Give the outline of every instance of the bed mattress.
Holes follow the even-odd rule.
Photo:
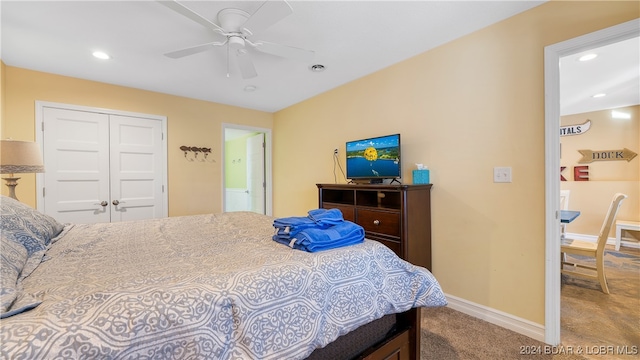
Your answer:
[[[274,218],[247,212],[236,212],[117,223],[67,226],[63,235],[50,245],[42,262],[20,285],[22,292],[42,301],[36,308],[2,319],[0,337],[2,359],[91,358],[112,359],[131,358],[302,359],[346,333],[387,314],[402,312],[414,307],[442,306],[447,303],[438,282],[428,270],[408,264],[379,242],[366,240],[361,244],[314,253],[292,249],[272,240]]]

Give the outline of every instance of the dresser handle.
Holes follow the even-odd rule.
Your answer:
[[[380,221],[376,219],[376,220],[373,221],[373,224],[377,226],[380,224]]]

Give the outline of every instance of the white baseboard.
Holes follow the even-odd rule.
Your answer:
[[[535,340],[545,342],[545,328],[544,326],[483,305],[477,304],[461,298],[451,295],[445,293],[448,303],[448,307],[474,317],[529,337]],[[596,242],[597,236],[571,233],[567,233],[566,236],[573,239],[587,241]],[[636,248],[640,248],[639,242],[624,241],[624,238],[621,242],[623,246],[627,246]],[[609,238],[607,244],[615,245],[615,238]]]
[[[495,309],[478,304],[445,293],[445,295],[449,303],[447,306],[453,309],[504,328],[505,328],[539,341],[544,342],[545,336],[545,330],[544,326],[512,315]]]

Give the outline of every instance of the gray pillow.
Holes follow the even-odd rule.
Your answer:
[[[21,292],[21,280],[32,272],[40,263],[49,245],[62,231],[64,226],[51,217],[36,210],[10,197],[0,196],[0,231],[1,235],[0,252],[0,286],[0,319],[29,309],[41,303],[30,295]]]
[[[20,275],[28,261],[28,253],[26,249],[23,245],[12,240],[2,232],[0,236],[0,318],[4,318],[24,311],[32,308],[40,304],[40,301],[27,294],[23,294],[21,290],[21,285],[19,281]]]
[[[2,196],[0,199],[0,212],[1,218],[0,223],[2,231],[8,233],[16,241],[24,245],[30,255],[38,251],[43,250],[50,244],[52,239],[56,237],[63,229],[64,225],[59,223],[55,219],[32,208],[10,197]]]

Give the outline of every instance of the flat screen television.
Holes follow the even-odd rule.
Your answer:
[[[370,183],[381,183],[385,179],[395,179],[401,177],[401,157],[400,134],[394,134],[385,136],[349,141],[346,144],[346,164],[347,178],[353,181],[369,180]]]

